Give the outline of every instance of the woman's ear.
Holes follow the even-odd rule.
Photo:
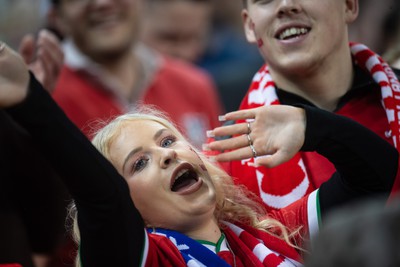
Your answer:
[[[358,0],[345,0],[345,19],[348,24],[353,22],[358,17],[359,9],[359,5]]]
[[[248,11],[247,9],[243,9],[241,14],[242,16],[243,23],[245,35],[248,42],[251,43],[256,43],[257,41],[256,35],[255,33],[254,24],[248,13]]]

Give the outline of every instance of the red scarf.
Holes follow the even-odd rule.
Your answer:
[[[286,242],[260,230],[243,225],[240,227],[230,223],[226,223],[228,227],[224,232],[229,243],[235,253],[242,261],[245,266],[256,266],[263,267],[261,266],[276,267],[298,267],[303,266],[301,257],[295,249],[289,246]]]
[[[251,164],[247,164],[253,159],[232,162],[230,167],[232,172],[232,175],[240,179],[240,183],[247,185],[253,192],[258,193],[268,207],[275,208],[282,208],[303,197],[315,189],[314,181],[310,181],[311,173],[307,166],[316,162],[316,158],[307,158],[306,153],[296,153],[294,158],[288,162],[275,168],[269,169],[262,167],[255,167]],[[379,86],[381,90],[382,104],[385,111],[390,129],[387,134],[392,138],[394,146],[399,150],[400,138],[399,128],[400,100],[400,84],[392,70],[380,57],[361,44],[352,43],[350,46],[352,54],[356,64],[371,74],[372,78]],[[275,84],[269,72],[269,67],[265,64],[256,74],[248,91],[242,102],[240,109],[247,109],[254,108],[266,105],[280,105],[276,92]],[[334,171],[333,164],[332,166],[325,169],[321,169],[326,175]]]

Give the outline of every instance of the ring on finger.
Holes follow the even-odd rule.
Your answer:
[[[251,132],[250,122],[247,122],[247,127],[248,131],[247,134],[250,134]]]
[[[252,152],[253,156],[253,158],[256,158],[257,157],[257,153],[254,146],[251,144],[249,146]]]
[[[245,135],[247,136],[248,144],[249,145],[251,146],[253,143],[253,142],[249,134]]]

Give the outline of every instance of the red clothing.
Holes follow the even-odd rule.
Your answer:
[[[301,262],[301,258],[298,252],[284,241],[257,229],[245,226],[241,226],[246,232],[257,239],[260,244],[255,247],[245,238],[240,238],[234,234],[229,234],[229,231],[225,232],[227,240],[231,247],[236,259],[237,266],[302,266]],[[286,226],[291,229],[297,229],[302,225],[301,232],[296,241],[298,245],[302,244],[305,240],[300,237],[302,236],[313,241],[313,237],[312,233],[318,232],[319,228],[319,212],[316,204],[318,201],[318,195],[316,191],[293,204],[281,210],[272,212],[271,216],[279,220]],[[170,240],[166,237],[161,235],[146,233],[147,237],[142,259],[142,266],[150,267],[155,266],[165,266],[184,267],[188,266],[176,246],[185,246],[185,244],[174,244],[175,240]],[[285,262],[283,265],[275,264],[264,257],[268,253],[265,250],[271,250],[273,254],[279,255],[280,259]],[[229,263],[233,267],[233,258],[230,253],[220,252],[217,254]],[[265,245],[266,249],[259,248],[261,244]]]
[[[219,125],[218,118],[222,110],[215,88],[210,79],[206,74],[190,65],[170,58],[166,59],[161,63],[148,87],[143,92],[140,98],[141,103],[154,105],[168,114],[193,143],[199,147],[205,142],[205,131]],[[87,136],[91,137],[91,126],[99,120],[107,120],[112,117],[129,111],[116,97],[111,91],[105,89],[85,72],[73,70],[66,65],[62,70],[58,83],[54,92],[53,97],[67,115]]]
[[[335,171],[334,166],[324,157],[314,152],[301,152],[289,161],[274,168],[268,169],[263,167],[255,168],[247,166],[249,160],[234,161],[222,166],[233,176],[237,178],[237,183],[246,185],[252,191],[262,198],[267,207],[272,208],[281,208],[286,206],[319,187],[324,182],[328,180]],[[389,134],[391,131],[386,111],[382,106],[382,94],[379,86],[369,75],[367,81],[362,70],[357,67],[357,74],[352,89],[341,100],[338,108],[335,113],[348,117],[358,122],[376,133],[388,142],[393,145],[393,137]],[[264,75],[268,69],[264,66],[256,76],[250,88],[241,105],[240,109],[245,109],[257,107],[261,105],[291,104],[300,103],[313,105],[293,94],[280,92],[276,90],[272,81],[266,81],[269,75]],[[400,172],[393,188],[393,196],[399,191]],[[291,99],[281,99],[282,97]]]

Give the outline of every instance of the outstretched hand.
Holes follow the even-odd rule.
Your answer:
[[[19,52],[30,69],[37,79],[50,94],[54,89],[64,61],[64,54],[62,50],[60,42],[54,34],[47,30],[41,30],[36,40],[31,33],[25,36],[20,43]]]
[[[4,108],[12,106],[19,103],[23,101],[27,94],[28,90],[29,74],[27,66],[19,55],[4,43],[0,41],[0,108]]]
[[[224,116],[226,120],[245,120],[248,122],[234,124],[234,125],[218,127],[208,133],[209,135],[217,137],[222,136],[233,136],[232,138],[224,140],[211,142],[207,145],[208,149],[218,151],[225,151],[215,156],[215,160],[223,162],[227,161],[247,159],[253,157],[255,158],[255,164],[270,167],[274,167],[291,159],[300,149],[304,143],[306,123],[305,113],[304,109],[290,106],[279,105],[273,106],[265,106],[257,108],[228,113]]]

